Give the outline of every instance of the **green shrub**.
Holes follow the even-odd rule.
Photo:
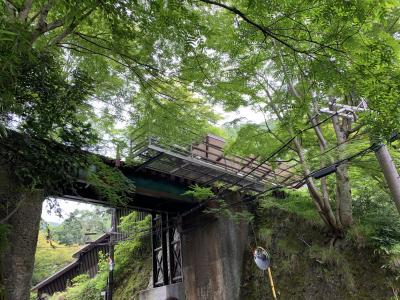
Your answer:
[[[91,278],[86,274],[79,275],[72,280],[72,286],[68,287],[65,293],[54,294],[49,300],[58,300],[62,296],[67,300],[79,300],[83,299],[88,300],[102,300],[101,292],[105,290],[106,288],[108,273],[108,265],[106,257],[100,252],[99,254],[100,258],[99,263],[99,270],[95,278]]]
[[[283,199],[278,199],[272,196],[265,196],[260,202],[260,207],[263,209],[267,209],[273,207],[278,208],[282,210],[298,216],[308,221],[313,224],[323,224],[314,204],[306,190],[299,190],[297,191],[286,191],[287,196]]]
[[[128,238],[124,241],[118,244],[115,248],[115,280],[117,287],[114,293],[114,299],[118,300],[133,299],[137,299],[139,291],[145,289],[148,284],[151,272],[151,255],[149,230],[151,226],[151,215],[146,216],[144,220],[138,221],[138,213],[134,212],[123,218],[120,225],[120,230],[128,235]]]
[[[374,247],[377,251],[385,254],[389,254],[394,251],[393,249],[400,247],[400,219],[397,211],[394,206],[392,201],[388,195],[382,192],[378,192],[374,189],[365,187],[362,192],[359,192],[354,198],[353,207],[354,218],[359,231],[365,238],[365,243],[370,246]]]
[[[79,250],[79,246],[77,245],[66,246],[58,243],[54,241],[48,241],[45,236],[43,232],[39,232],[38,239],[37,247],[35,255],[35,262],[33,275],[32,280],[32,285],[35,285],[46,278],[50,276],[74,260],[72,256],[75,252]]]
[[[197,200],[203,201],[210,198],[214,196],[214,194],[209,187],[202,187],[196,184],[189,187],[191,189],[187,191],[182,195],[189,196],[190,196]]]

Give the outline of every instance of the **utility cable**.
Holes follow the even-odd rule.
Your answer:
[[[148,236],[165,232],[176,227],[176,226],[172,224],[170,225],[159,228],[153,229],[150,228],[136,231],[127,233],[116,233],[121,235],[125,234],[132,235],[132,237],[125,238],[123,241],[130,241],[139,238],[147,237]],[[258,200],[260,196],[278,189],[282,188],[284,186],[277,186],[260,193],[240,200],[232,203],[227,204],[226,208],[231,208],[235,206],[240,205]],[[215,220],[202,220],[204,221],[199,221],[193,224],[193,223],[187,228],[183,231],[186,232],[198,228],[199,226],[203,226],[209,224]],[[206,215],[213,214],[213,212],[207,212],[207,211],[203,213]]]
[[[326,122],[331,119],[339,113],[336,112],[319,122],[301,130],[296,134],[290,138],[288,140],[265,159],[264,159],[259,163],[253,169],[237,180],[233,183],[225,186],[222,190],[219,191],[217,195],[206,200],[201,203],[197,206],[192,208],[185,212],[180,215],[180,217],[186,216],[192,213],[205,206],[208,202],[217,198],[220,194],[224,192],[230,188],[236,185],[241,181],[253,173],[263,165],[271,159],[281,152],[287,147],[289,146],[291,142],[295,140],[299,136],[305,132],[318,126]]]
[[[235,202],[227,204],[226,208],[231,208],[237,205],[246,203],[254,201],[259,199],[259,197],[273,191],[285,187],[278,185],[265,190],[254,195],[249,196]],[[132,233],[120,233],[123,234],[135,234],[135,237],[124,239],[129,240],[136,238],[138,238],[137,234],[139,234],[139,237],[144,237],[149,235],[154,234],[160,233],[176,227],[175,225],[169,225],[164,227],[155,229],[156,230],[148,229],[142,230],[140,231],[136,231]],[[345,162],[349,162],[359,157],[366,155],[368,152],[373,150],[374,145],[372,145],[352,155],[334,163],[333,165],[339,165]],[[212,222],[213,220],[207,220],[193,224],[191,224],[190,229],[196,228],[200,225],[204,225]],[[311,175],[327,167],[325,167],[318,170],[312,172],[308,175],[303,177],[299,182],[304,182],[308,178],[313,176]],[[182,214],[178,215],[174,218],[181,218],[186,216]],[[205,214],[211,214],[214,212],[205,212]]]

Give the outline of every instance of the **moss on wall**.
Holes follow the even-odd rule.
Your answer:
[[[135,300],[139,298],[139,291],[146,289],[149,283],[152,269],[151,250],[151,237],[146,234],[142,235],[134,232],[143,232],[143,230],[150,230],[150,214],[143,221],[137,221],[137,215],[135,212],[123,218],[120,227],[122,231],[127,233],[131,232],[132,235],[126,241],[122,242],[115,247],[115,261],[116,265],[114,283],[115,281],[113,299],[118,300]]]
[[[133,261],[129,268],[125,270],[125,274],[118,279],[117,286],[114,292],[113,298],[116,300],[135,300],[139,299],[139,292],[147,288],[149,282],[151,271],[152,264],[151,257],[139,257]]]
[[[272,257],[272,268],[278,299],[395,299],[397,291],[400,291],[400,284],[396,279],[396,273],[391,270],[381,268],[385,263],[382,258],[376,254],[372,248],[358,247],[353,241],[340,241],[331,246],[329,236],[324,232],[324,228],[316,223],[284,210],[275,207],[264,207],[257,210],[255,234],[259,245],[267,249]],[[253,261],[252,252],[255,246],[255,240],[253,236],[245,255],[241,288],[241,299],[272,299],[267,273],[263,274],[256,266]]]

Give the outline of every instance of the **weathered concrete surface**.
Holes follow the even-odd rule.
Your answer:
[[[151,288],[140,292],[139,297],[140,300],[166,300],[171,299],[184,300],[185,298],[184,288],[183,283],[175,283],[177,284],[173,284],[165,286],[155,288]]]
[[[191,216],[189,220],[184,220],[182,235],[182,248],[183,270],[186,299],[191,300],[232,300],[239,299],[243,257],[248,237],[248,225],[244,222],[236,223],[232,220],[226,217],[219,216],[218,218],[202,215]],[[241,196],[237,193],[230,193],[225,197],[227,204],[239,201]]]
[[[4,167],[0,172],[0,204],[4,205],[9,202],[15,206],[9,215],[4,211],[0,211],[0,219],[5,220],[5,224],[10,225],[10,233],[8,236],[8,246],[0,259],[1,263],[1,276],[4,285],[5,299],[10,300],[28,300],[29,296],[31,279],[34,265],[34,260],[42,208],[44,198],[42,190],[26,191],[20,190],[15,184],[16,181],[12,174],[12,170],[8,169]]]

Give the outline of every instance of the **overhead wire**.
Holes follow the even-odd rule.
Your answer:
[[[249,172],[244,176],[235,182],[226,187],[217,194],[219,195],[229,189],[229,188],[234,186],[242,180],[251,174],[262,165],[275,156],[288,146],[296,137],[304,132],[313,128],[327,121],[333,117],[333,115],[312,126],[310,126],[301,130],[294,136],[287,140],[286,143],[281,146]],[[365,153],[371,149],[372,149],[372,145],[362,151],[340,161],[334,163],[334,165],[338,165],[344,161],[349,161],[356,157],[360,155],[360,153]],[[183,217],[187,215],[204,206],[204,202],[200,206],[183,213],[180,217]],[[255,197],[252,197],[252,199],[259,197],[261,195],[274,189],[280,188],[283,186],[277,186],[272,189],[266,190],[266,191],[256,195]],[[307,176],[303,178],[303,182],[307,178],[313,175],[317,171],[314,171]],[[330,152],[333,149],[329,149]],[[246,199],[245,201],[250,201]]]
[[[148,236],[165,232],[176,227],[174,224],[170,224],[170,225],[159,228],[153,229],[155,228],[148,228],[137,231],[130,232],[124,233],[119,233],[113,232],[110,234],[119,235],[128,234],[133,236],[123,239],[122,242],[129,241],[139,238],[143,238]],[[255,201],[259,200],[259,197],[275,190],[282,188],[284,186],[276,186],[259,193],[232,203],[227,204],[226,208],[231,208],[237,205],[244,204],[251,201]],[[202,220],[191,224],[188,228],[184,229],[183,232],[184,233],[202,226],[209,224],[215,220]],[[367,148],[354,155],[344,160],[351,160],[360,155],[365,155],[368,151],[372,149],[372,147]],[[103,245],[110,245],[107,243]],[[114,243],[117,244],[121,241]],[[309,175],[305,176],[309,178]]]
[[[203,207],[210,201],[218,197],[222,193],[234,186],[238,184],[238,183],[252,174],[263,165],[278,154],[280,153],[289,146],[291,142],[293,142],[296,138],[302,134],[307,131],[323,124],[334,117],[339,114],[336,112],[317,123],[307,127],[297,132],[295,135],[290,138],[283,144],[274,151],[266,158],[256,165],[255,167],[233,183],[224,186],[224,188],[218,192],[218,194],[214,197],[212,197],[204,201],[197,206],[190,209],[182,214],[182,217],[190,214]]]
[[[250,202],[257,201],[261,196],[279,189],[284,188],[282,185],[278,185],[267,189],[254,195],[250,195],[239,200],[231,203],[227,203],[223,208],[230,208]],[[160,229],[147,229],[126,233],[122,233],[131,235],[135,234],[135,236],[124,240],[128,241],[139,237],[136,234],[140,234],[139,238],[158,233],[163,232],[176,227],[173,223],[172,225],[165,226]],[[332,164],[337,166],[345,162],[349,162],[357,158],[365,155],[377,146],[373,144],[365,148],[358,152],[336,162]],[[195,223],[192,223],[190,229],[196,228],[197,226],[207,224],[212,222],[214,220],[207,220]],[[314,171],[307,175],[302,177],[302,179],[298,182],[305,182],[306,179],[312,177],[312,175],[327,167],[324,167]],[[183,214],[177,214],[173,219],[177,220],[187,216],[184,212]],[[205,211],[204,214],[213,214],[213,212]]]
[[[269,160],[277,155],[287,148],[294,139],[299,136],[306,131],[314,128],[330,120],[334,116],[338,114],[336,112],[328,117],[314,125],[308,127],[301,130],[296,134],[290,138],[282,145],[272,153],[265,159],[264,159],[259,163],[251,170],[245,174],[245,175],[234,182],[227,185],[217,193],[216,197],[230,188],[238,184],[238,183],[252,174],[263,165],[269,161]],[[198,206],[193,208],[183,213],[181,216],[182,217],[186,216],[204,206],[207,203],[202,203]],[[96,99],[109,105],[113,104],[102,99],[98,98]],[[132,114],[133,112],[126,110],[122,108],[117,108],[128,113]],[[336,145],[338,146],[332,148],[325,152],[331,151],[341,145]],[[116,117],[115,114],[111,116]],[[324,153],[320,154],[323,155]],[[211,201],[212,199],[208,200]]]
[[[136,235],[134,236],[123,239],[122,242],[132,240],[138,238],[142,238],[151,235],[164,232],[171,229],[177,226],[171,223],[170,225],[155,229],[151,228],[147,228],[139,231],[118,233],[114,232],[109,232],[115,235],[122,234]],[[267,193],[283,188],[285,186],[275,186],[260,192],[255,195],[251,195],[240,200],[227,204],[224,208],[231,208],[235,206],[240,204],[244,204],[248,202],[258,200],[260,196],[264,195]],[[334,163],[333,165],[337,165],[341,164],[345,162],[349,162],[354,159],[365,155],[377,146],[374,144],[352,155]],[[209,224],[215,220],[204,220],[200,222],[192,223],[190,227],[185,230],[190,229],[196,228],[201,225]],[[301,181],[304,181],[315,173],[325,168],[327,167],[316,170],[307,175],[303,177]],[[103,245],[100,243],[88,242],[89,244]],[[179,216],[174,218],[181,218],[185,215],[177,215]],[[206,210],[205,215],[214,213],[212,212],[207,212]],[[109,243],[105,243],[104,245],[109,245]]]
[[[349,162],[359,157],[365,156],[368,152],[373,151],[373,150],[376,146],[377,145],[373,144],[368,147],[365,148],[358,152],[340,160],[335,162],[334,163],[329,166],[336,166],[337,166],[346,162]],[[328,167],[330,167],[326,166],[316,170],[305,176],[300,180],[299,179],[299,183],[304,182],[305,182],[306,179],[311,177],[316,173]],[[251,199],[255,199],[269,191],[276,189],[282,188],[285,186],[277,186],[268,190],[257,193],[259,194],[249,196],[250,198]],[[247,198],[245,201],[249,201]],[[242,201],[237,201],[240,202]],[[234,204],[236,203],[231,203]]]
[[[259,168],[270,160],[270,159],[278,154],[291,144],[290,143],[297,137],[302,135],[301,134],[318,126],[326,122],[338,114],[337,112],[319,122],[301,130],[296,134],[290,138],[282,145],[275,151],[265,159],[262,160],[256,167],[233,183],[226,185],[222,192],[236,185],[241,181],[250,175]],[[310,158],[313,159],[321,157],[327,153],[344,145],[351,142],[363,134],[358,134],[342,143],[336,145],[319,154]],[[296,166],[301,164],[300,162],[296,162],[296,163],[285,169],[280,169],[280,171],[286,171],[295,167]],[[320,169],[328,168],[326,166]]]

